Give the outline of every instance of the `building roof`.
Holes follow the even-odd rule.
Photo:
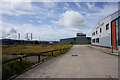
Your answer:
[[[109,15],[104,18],[99,20],[98,22],[99,22],[107,18],[120,11],[120,10],[117,11]],[[93,31],[96,27],[98,23],[97,23],[91,32],[93,32]]]
[[[71,37],[73,38],[69,38],[59,39],[62,40],[70,39],[81,38],[92,38],[90,37]]]

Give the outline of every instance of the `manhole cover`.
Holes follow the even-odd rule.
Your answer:
[[[72,56],[79,56],[77,54],[73,54]]]

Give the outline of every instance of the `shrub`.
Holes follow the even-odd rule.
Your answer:
[[[6,63],[2,65],[2,80],[5,80],[18,73],[19,73],[27,68],[29,68],[34,64],[36,63],[26,60],[28,59],[23,59],[23,61],[22,62],[18,61],[13,61]]]
[[[39,44],[39,41],[35,40],[37,41],[34,41],[34,44]]]
[[[70,44],[73,44],[73,42],[70,42]]]

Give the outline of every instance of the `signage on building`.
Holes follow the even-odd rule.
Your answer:
[[[96,28],[96,29],[104,25],[104,21],[103,23],[100,24],[99,22],[97,27]]]

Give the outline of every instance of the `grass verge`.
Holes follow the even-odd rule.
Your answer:
[[[10,78],[10,77],[15,75],[23,71],[28,68],[29,68],[33,67],[31,66],[37,63],[36,62],[30,61],[26,58],[21,60],[23,61],[21,63],[20,60],[13,61],[6,63],[2,65],[2,80],[5,80]],[[53,56],[58,56],[59,55],[67,52],[71,46],[67,45],[63,45],[65,46],[60,45],[56,45],[58,46],[56,47],[61,46],[63,47],[58,47],[60,48],[58,49],[62,48],[61,49],[64,47],[65,48],[69,48],[67,50],[57,51],[53,52]],[[47,53],[41,54],[47,56],[52,56],[52,53],[51,52]],[[8,58],[2,58],[2,61],[4,61],[8,60]],[[52,49],[54,48],[53,47],[50,49],[53,50],[57,48]],[[40,45],[34,45],[37,46],[42,46]],[[23,46],[21,45],[21,47],[25,47]],[[27,49],[29,48],[25,48],[23,49]],[[54,45],[53,45],[54,47],[56,46]],[[10,44],[9,46],[11,46]],[[14,46],[13,44],[12,46]],[[50,44],[49,46],[51,46]],[[30,51],[29,53],[31,53]],[[46,50],[47,52],[47,49]]]
[[[2,65],[2,80],[5,80],[18,73],[19,73],[27,68],[33,67],[31,66],[36,63],[34,62],[26,60],[28,59],[23,59],[23,60],[21,63],[18,59],[18,61],[13,61],[6,63]],[[6,59],[5,58],[5,60],[6,60]]]
[[[22,55],[33,54],[37,54],[41,52],[51,51],[54,50],[66,48],[71,47],[70,45],[64,44],[53,44],[51,45],[47,44],[45,45],[41,44],[35,45],[37,44],[27,44],[19,45],[21,44],[17,45],[2,45],[2,54],[5,55],[11,55],[15,54]]]

